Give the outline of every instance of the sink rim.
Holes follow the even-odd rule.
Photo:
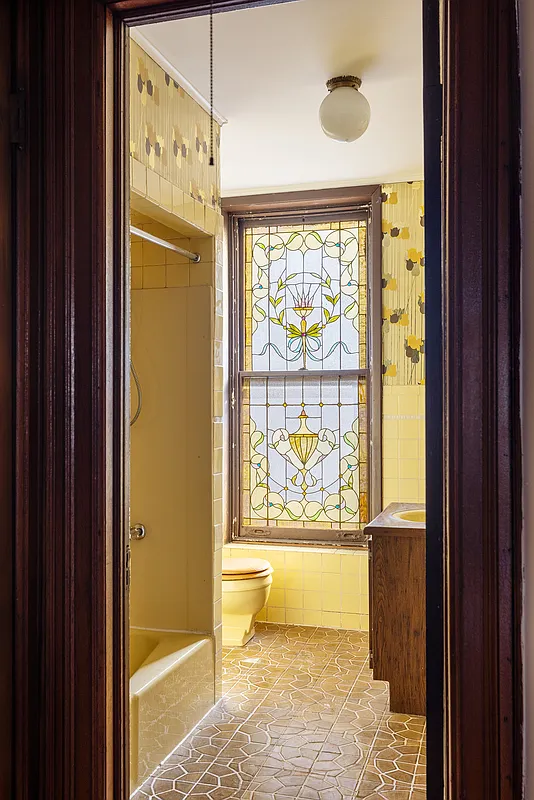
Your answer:
[[[394,512],[391,514],[392,518],[396,519],[400,521],[420,525],[426,525],[426,509],[404,509],[406,510]],[[425,518],[421,519],[415,519],[405,515],[421,515]]]

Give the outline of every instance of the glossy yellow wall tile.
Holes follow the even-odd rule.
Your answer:
[[[309,625],[359,630],[368,630],[369,624],[368,593],[368,552],[362,549],[333,552],[325,548],[283,547],[238,544],[225,546],[224,557],[253,557],[267,559],[274,568],[272,590],[266,607],[257,618],[271,622]]]
[[[182,248],[201,255],[201,261],[197,263],[191,262],[187,257],[148,241],[133,236],[131,241],[132,289],[167,288],[176,288],[205,285],[213,286],[215,281],[215,238],[211,236],[186,236],[157,221],[145,221],[149,218],[144,214],[139,222],[134,212],[132,222],[135,226]]]
[[[132,40],[131,45],[130,144],[130,169],[132,224],[178,246],[201,255],[199,263],[135,236],[131,240],[132,340],[133,358],[141,369],[150,403],[173,404],[168,414],[156,407],[132,429],[132,514],[148,518],[153,529],[152,546],[134,553],[134,578],[132,584],[132,624],[206,631],[214,635],[215,697],[221,696],[222,676],[221,576],[224,506],[223,469],[223,389],[222,216],[220,212],[219,126],[215,124],[215,167],[209,166],[209,115]],[[167,326],[167,335],[157,342],[152,341],[161,325]],[[153,440],[159,441],[162,458],[154,458]],[[163,362],[172,377],[167,383],[165,370],[157,372]],[[145,352],[150,342],[153,346],[152,358]],[[185,329],[177,330],[185,318]]]
[[[383,506],[387,506],[390,502],[425,502],[425,385],[413,386],[383,386]]]
[[[220,210],[220,126],[214,122],[215,166],[209,166],[210,136],[210,115],[178,84],[135,42],[130,40],[130,153],[136,163],[146,166],[146,178],[138,167],[134,166],[132,181],[133,188],[164,206],[173,210],[176,197],[173,193],[173,187],[180,189],[184,195],[211,209]]]

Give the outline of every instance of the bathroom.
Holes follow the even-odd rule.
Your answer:
[[[131,336],[131,641],[130,652],[131,786],[134,797],[349,797],[423,800],[425,795],[424,655],[399,657],[403,644],[424,619],[424,507],[425,500],[424,189],[422,169],[420,4],[411,1],[401,12],[385,1],[372,8],[335,0],[340,15],[361,23],[371,42],[360,60],[342,54],[329,62],[326,51],[337,31],[330,32],[319,63],[299,50],[308,79],[300,84],[305,112],[292,116],[290,92],[280,100],[283,132],[259,124],[261,109],[280,95],[291,52],[260,88],[272,94],[252,99],[255,72],[238,92],[241,59],[254,59],[253,30],[279,35],[278,49],[317,47],[330,16],[317,0],[219,14],[214,21],[215,109],[210,120],[209,22],[207,16],[132,29],[130,47]],[[317,117],[328,79],[353,69],[372,108],[369,130],[349,145],[327,139]],[[299,6],[315,7],[312,28],[299,32]],[[306,292],[291,266],[306,257]],[[314,128],[297,154],[301,126]],[[415,621],[399,627],[404,602]],[[238,60],[229,44],[237,38],[245,43]],[[260,261],[267,244],[278,257]],[[323,321],[313,332],[315,304]],[[375,631],[370,662],[370,630]]]

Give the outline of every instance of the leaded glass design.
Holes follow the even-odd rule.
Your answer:
[[[353,529],[368,521],[367,428],[366,377],[343,377],[337,376],[307,377],[301,373],[283,377],[245,378],[242,388],[242,448],[243,464],[242,481],[243,525],[322,529]]]
[[[325,223],[318,225],[283,225],[246,229],[245,237],[245,370],[339,370],[365,368],[367,364],[366,341],[367,285],[366,245],[367,220]]]
[[[239,535],[256,537],[261,529],[269,537],[316,540],[342,539],[362,541],[360,531],[369,519],[367,297],[367,217],[359,219],[301,224],[244,225],[243,232],[244,271],[242,288],[244,299],[240,321],[242,347],[238,380],[240,440],[236,468],[240,470]]]

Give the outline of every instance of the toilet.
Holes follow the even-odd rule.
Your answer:
[[[222,561],[222,642],[224,647],[240,647],[246,645],[254,635],[255,631],[254,625],[256,616],[262,609],[266,603],[269,596],[272,580],[273,569],[269,562],[263,559],[247,558],[227,558]]]

